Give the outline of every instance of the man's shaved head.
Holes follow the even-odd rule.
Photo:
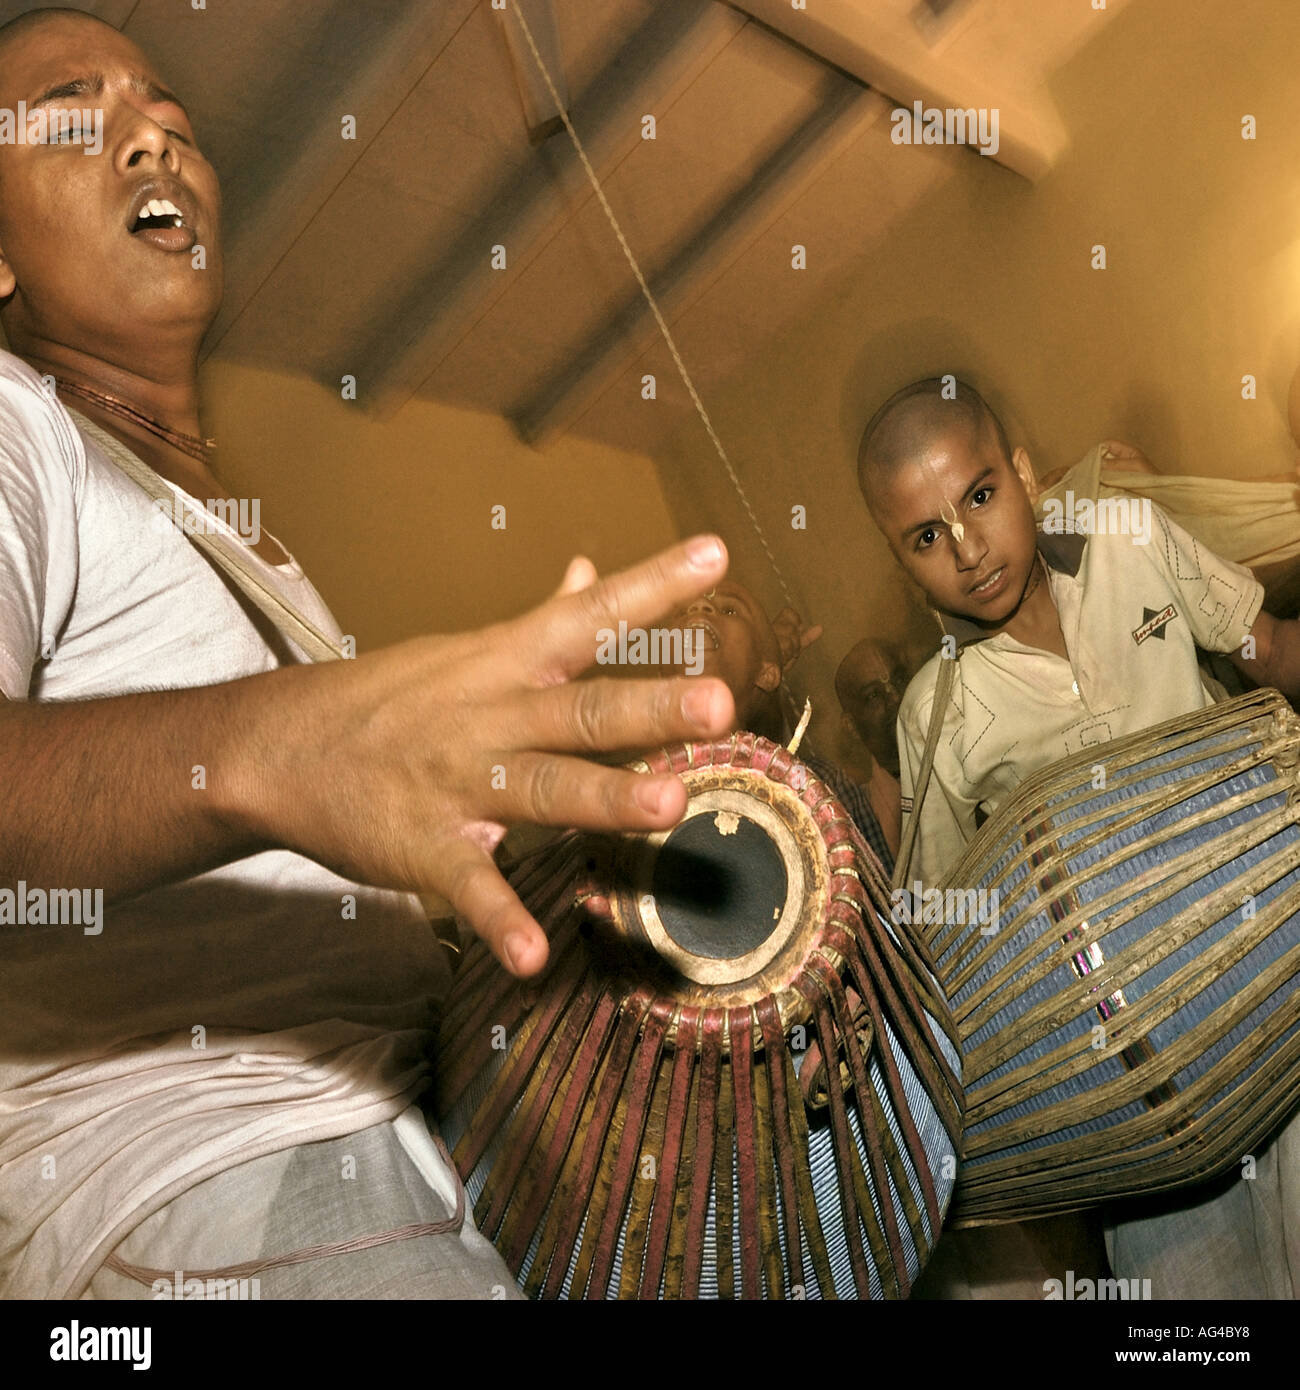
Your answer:
[[[914,382],[894,394],[876,411],[865,429],[859,449],[859,481],[869,505],[876,490],[874,485],[898,466],[922,456],[937,440],[961,438],[974,448],[986,432],[991,430],[1001,456],[1010,463],[1011,449],[1000,420],[974,388],[961,380],[933,377]]]
[[[901,699],[909,678],[904,653],[892,644],[873,639],[862,639],[841,660],[835,676],[835,688],[844,718],[879,763],[897,777],[899,768],[895,724]]]
[[[852,694],[853,682],[863,680],[889,680],[896,668],[902,666],[902,655],[893,644],[870,638],[861,640],[852,647],[840,662],[835,675],[835,691],[843,706]]]
[[[4,49],[13,41],[53,20],[64,22],[70,19],[113,27],[99,17],[71,7],[53,7],[26,11],[0,26],[0,61],[3,57]]]
[[[69,355],[83,354],[137,372],[147,356],[190,362],[197,356],[198,342],[218,310],[221,296],[220,193],[216,176],[198,146],[189,115],[141,48],[112,25],[77,9],[31,10],[0,28],[0,109],[14,112],[26,107],[25,139],[0,144],[0,308],[10,349],[43,371],[70,367]],[[143,215],[153,200],[172,204],[176,221],[157,225],[163,214]],[[94,131],[94,140],[57,138],[74,117],[76,130]]]

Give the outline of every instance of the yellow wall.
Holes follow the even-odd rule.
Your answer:
[[[852,464],[863,424],[880,401],[911,378],[950,370],[967,376],[986,393],[1041,469],[1072,462],[1101,437],[1128,438],[1164,470],[1247,477],[1288,470],[1296,459],[1286,422],[1286,396],[1300,353],[1300,5],[1261,0],[1135,0],[1057,74],[1052,86],[1073,142],[1057,169],[1036,187],[969,151],[943,150],[951,171],[920,204],[833,283],[820,285],[805,310],[711,407],[801,601],[828,632],[803,663],[823,744],[838,714],[829,682],[838,659],[860,635],[913,631],[933,648],[934,627],[908,606],[903,583],[857,492]],[[781,597],[737,503],[693,430],[685,430],[664,460],[665,487],[681,528],[719,524],[773,608]],[[809,531],[791,532],[789,504],[809,504]],[[1258,400],[1241,399],[1241,377],[1257,376]],[[1108,269],[1089,267],[1093,244],[1106,245]],[[1241,117],[1257,117],[1258,139],[1242,141]],[[898,159],[934,157],[935,150],[896,147]],[[783,225],[774,234],[816,246],[816,227],[792,238]]]
[[[814,741],[842,755],[830,676],[856,638],[873,632],[932,645],[933,631],[872,527],[856,488],[852,464],[863,421],[887,393],[916,376],[951,369],[976,381],[1043,469],[1072,461],[1102,436],[1132,439],[1163,469],[1251,477],[1290,468],[1295,452],[1286,428],[1285,395],[1300,357],[1300,85],[1292,75],[1300,41],[1300,7],[1267,0],[1134,0],[1055,76],[1052,87],[1073,142],[1055,172],[1036,186],[967,151],[888,147],[896,159],[939,159],[945,174],[929,193],[843,271],[811,286],[805,308],[708,403],[802,608],[828,629],[794,682],[815,696]],[[691,531],[716,526],[730,541],[736,572],[754,584],[774,612],[783,597],[695,418],[652,462],[570,434],[542,455],[523,446],[503,420],[416,400],[382,424],[317,385],[229,364],[210,365],[204,382],[232,491],[262,496],[264,523],[288,542],[363,647],[427,630],[465,627],[518,612],[554,586],[570,554],[584,549],[603,569],[630,562]],[[802,240],[816,259],[818,226],[791,227],[797,208],[771,231],[774,245]],[[790,530],[791,503],[808,506],[808,531]],[[489,507],[507,505],[507,532],[489,530]],[[1257,376],[1259,399],[1241,400],[1241,376]],[[1258,140],[1239,138],[1244,113],[1258,118]],[[1107,246],[1108,269],[1090,268],[1093,243]]]
[[[386,423],[376,420],[321,386],[272,372],[217,362],[204,370],[205,426],[220,439],[222,481],[235,495],[261,498],[262,524],[290,549],[362,650],[428,631],[455,631],[518,614],[555,589],[572,554],[587,553],[602,572],[637,561],[676,539],[653,466],[646,458],[575,438],[546,458],[523,445],[504,419],[414,399]],[[491,508],[505,505],[506,530],[491,530]]]

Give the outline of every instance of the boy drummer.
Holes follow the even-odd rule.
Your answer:
[[[1224,654],[1256,684],[1275,686],[1294,702],[1300,693],[1300,623],[1261,612],[1263,588],[1247,569],[1214,555],[1152,505],[1148,533],[1044,535],[1037,531],[1033,508],[1038,486],[1026,450],[1011,448],[999,421],[973,387],[945,378],[916,382],[891,397],[868,423],[859,452],[859,482],[869,509],[903,569],[924,589],[945,630],[943,649],[912,679],[902,705],[898,724],[904,815],[909,812],[943,659],[960,656],[937,744],[930,784],[920,808],[912,875],[931,883],[948,871],[981,822],[1033,771],[1072,753],[1211,704],[1222,695],[1209,687],[1198,666],[1197,647]],[[1107,1231],[1114,1273],[1151,1276],[1157,1297],[1291,1296],[1293,1275],[1300,1290],[1300,1251],[1285,1251],[1279,1178],[1270,1214],[1266,1194],[1283,1146],[1300,1143],[1299,1121],[1263,1155],[1263,1184],[1235,1184],[1212,1199],[1186,1202]]]
[[[981,823],[1031,772],[1064,756],[1213,703],[1219,692],[1208,687],[1197,662],[1197,647],[1223,653],[1256,684],[1275,686],[1293,700],[1300,694],[1300,624],[1261,612],[1263,588],[1247,569],[1217,557],[1151,504],[1149,533],[1047,535],[1037,532],[1033,509],[1038,486],[1026,451],[1010,449],[1000,423],[973,389],[959,381],[948,400],[939,379],[909,385],[883,406],[867,427],[860,452],[859,479],[868,506],[904,570],[923,587],[945,627],[944,648],[911,681],[899,715],[901,780],[906,814],[925,739],[941,660],[960,651],[956,680],[935,756],[933,782],[921,809],[913,869],[924,882],[942,877]]]

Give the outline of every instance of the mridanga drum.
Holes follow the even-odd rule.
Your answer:
[[[1300,721],[1281,695],[1264,689],[1077,754],[1034,775],[987,823],[948,878],[921,928],[961,1032],[967,1104],[961,1174],[950,1220],[957,1225],[1024,1219],[1201,1181],[1239,1163],[1285,1119],[1300,1097]]]
[[[480,945],[470,948],[456,980],[439,1042],[438,1115],[483,1231],[496,1243],[526,1291],[540,1297],[744,1298],[905,1297],[937,1238],[954,1180],[961,1105],[960,1064],[949,1017],[920,948],[884,920],[888,898],[879,863],[830,791],[784,749],[750,733],[666,750],[638,766],[681,774],[688,790],[687,815],[671,831],[611,839],[576,833],[520,862],[510,880],[550,937],[549,969],[537,982],[513,981]]]

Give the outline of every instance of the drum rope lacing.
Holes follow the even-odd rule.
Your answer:
[[[432,1236],[461,1236],[466,1213],[466,1192],[446,1144],[438,1134],[430,1134],[431,1139],[456,1187],[456,1203],[450,1217],[438,1222],[409,1223],[398,1228],[339,1241],[322,1243],[277,1255],[263,1256],[236,1264],[183,1271],[187,1278],[181,1280],[180,1271],[137,1265],[126,1260],[115,1251],[103,1261],[102,1267],[130,1280],[151,1287],[161,1280],[178,1279],[175,1295],[179,1299],[183,1287],[189,1280],[240,1279],[257,1276],[271,1270],[353,1253],[391,1243]]]
[[[788,1297],[795,1282],[824,1296],[905,1296],[943,1220],[945,1178],[938,1161],[960,1127],[961,1080],[937,1038],[927,961],[909,934],[872,930],[888,890],[851,821],[817,814],[831,799],[780,746],[749,732],[650,756],[652,770],[698,773],[717,790],[739,773],[799,813],[812,859],[826,855],[828,905],[794,923],[789,968],[719,994],[708,987],[645,978],[606,948],[592,951],[573,888],[599,869],[580,836],[510,880],[551,938],[554,965],[540,998],[500,971],[481,942],[472,947],[442,1021],[435,1092],[482,1233],[494,1241],[527,1291],[541,1297]],[[807,1079],[826,1089],[815,1144],[787,1028],[800,1023],[822,1058],[839,1059]],[[929,1122],[914,1114],[904,1080],[903,1056],[928,1097]],[[632,924],[641,887],[629,879],[610,920]],[[704,1234],[716,1215],[717,1251],[738,1250],[739,1262],[711,1255]],[[647,1153],[655,1158],[654,1175],[636,1174]],[[506,1030],[506,1049],[493,1042],[488,1025]]]

